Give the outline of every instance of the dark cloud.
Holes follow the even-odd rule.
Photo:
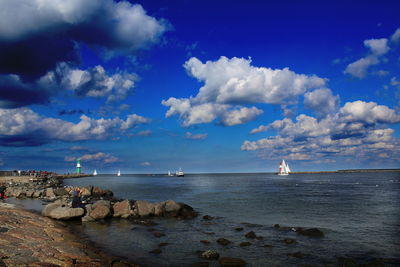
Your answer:
[[[168,26],[165,21],[156,19],[148,15],[141,5],[130,3],[126,1],[115,2],[111,0],[63,1],[42,0],[21,0],[17,1],[0,1],[0,75],[4,75],[0,81],[0,108],[13,108],[38,103],[46,103],[51,96],[56,94],[64,78],[65,70],[73,70],[80,63],[79,50],[79,44],[83,43],[93,48],[97,51],[106,52],[108,56],[120,54],[130,55],[139,49],[145,49],[158,42],[162,34],[167,30]],[[97,96],[108,96],[107,102],[118,101],[126,97],[127,92],[131,86],[123,84],[128,74],[120,74],[112,76],[113,81],[109,82],[109,76],[104,72],[99,72],[97,67],[84,72],[89,77],[84,83],[80,83],[76,90],[75,94],[83,96],[90,94]],[[118,84],[112,94],[107,94],[112,88],[112,82]],[[10,75],[16,75],[17,79],[4,78]],[[133,75],[128,78],[133,81]]]
[[[40,88],[34,83],[25,83],[16,75],[0,75],[0,108],[15,108],[24,106],[32,104],[43,104],[47,103],[51,93],[47,88]]]

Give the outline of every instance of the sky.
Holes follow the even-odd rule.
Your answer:
[[[181,168],[186,172],[274,172],[283,158],[293,171],[316,171],[361,168],[400,168],[400,22],[399,17],[400,1],[229,1],[149,0],[144,1],[88,0],[0,0],[0,170],[47,170],[63,173],[74,172],[76,161],[80,157],[83,172],[114,173],[165,173]]]

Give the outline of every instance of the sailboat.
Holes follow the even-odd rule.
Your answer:
[[[179,177],[183,177],[184,175],[184,173],[180,167],[178,172],[177,170],[176,172],[176,176]]]
[[[168,172],[168,176],[173,176],[173,175],[169,170]]]
[[[96,168],[93,173],[93,176],[96,176],[97,174]]]
[[[289,175],[289,174],[291,171],[289,167],[290,166],[286,164],[284,160],[283,159],[280,163],[279,168],[278,175],[284,176]]]
[[[120,170],[118,170],[117,175],[117,176],[121,176],[121,174]]]

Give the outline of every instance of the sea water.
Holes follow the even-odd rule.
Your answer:
[[[188,204],[201,214],[194,220],[155,219],[156,226],[135,225],[129,220],[107,220],[103,222],[86,223],[82,225],[84,233],[105,250],[148,266],[189,266],[193,263],[203,261],[198,255],[199,251],[211,249],[217,251],[221,257],[238,257],[246,261],[248,266],[297,266],[302,264],[323,265],[336,264],[338,257],[349,257],[361,259],[374,258],[400,259],[400,172],[382,172],[380,173],[352,173],[292,174],[288,176],[280,176],[270,173],[226,174],[189,174],[184,177],[169,177],[165,175],[101,175],[85,178],[64,180],[65,185],[78,186],[93,185],[112,190],[116,198],[158,202],[170,199]],[[292,227],[315,227],[321,229],[326,235],[322,238],[312,238],[299,235],[293,231],[279,231],[274,228],[274,224]],[[233,242],[224,247],[215,241],[222,237]],[[157,255],[150,253],[161,243],[169,243],[161,248],[161,253]],[[259,239],[247,239],[244,234],[253,230]],[[304,254],[304,258],[297,258],[287,255],[299,251]],[[297,243],[289,245],[282,241],[287,238],[296,239]],[[154,237],[153,231],[163,232],[165,236],[158,238]],[[252,245],[241,248],[239,244],[248,240]],[[201,217],[209,214],[215,219],[208,221]],[[218,266],[217,261],[210,261],[210,266]],[[209,240],[210,244],[203,244],[199,240]],[[238,226],[244,229],[237,232]]]

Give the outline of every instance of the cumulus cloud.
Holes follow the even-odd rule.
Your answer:
[[[151,165],[151,163],[146,161],[147,162],[141,162],[140,165],[146,167],[152,166]]]
[[[396,147],[400,144],[399,140],[393,137],[394,129],[386,128],[388,124],[394,124],[400,122],[400,115],[388,107],[371,102],[356,101],[347,103],[335,113],[331,114],[320,120],[316,118],[302,114],[296,117],[295,122],[288,118],[275,121],[269,125],[260,127],[253,130],[254,131],[269,129],[277,131],[279,135],[265,138],[255,141],[244,141],[241,147],[242,150],[251,151],[257,150],[262,152],[264,157],[271,158],[284,156],[289,159],[308,159],[325,158],[343,156],[372,157],[382,153],[390,154],[398,158],[400,157],[400,152],[396,152]]]
[[[173,97],[162,101],[163,105],[169,107],[165,117],[170,117],[174,115],[179,115],[182,120],[184,126],[202,123],[209,123],[219,118],[221,124],[229,126],[246,123],[262,113],[263,112],[255,107],[246,107],[242,105],[262,103],[278,104],[285,108],[288,104],[295,104],[299,96],[310,90],[321,88],[325,85],[326,80],[313,75],[297,74],[287,68],[274,70],[269,68],[251,66],[251,60],[247,59],[234,57],[230,59],[226,57],[221,57],[215,61],[208,61],[204,63],[193,56],[183,65],[189,75],[204,83],[195,97],[177,99]]]
[[[107,104],[125,99],[134,88],[137,75],[132,73],[116,73],[112,75],[107,74],[104,68],[100,65],[84,70],[72,68],[65,62],[62,62],[57,65],[56,69],[48,72],[37,80],[30,82],[22,82],[20,75],[0,75],[0,108],[14,108],[34,104],[44,104],[48,102],[51,97],[62,91],[71,91],[75,96],[98,97],[107,97]]]
[[[371,66],[379,64],[381,61],[382,56],[383,56],[389,52],[390,48],[389,44],[397,42],[400,37],[400,29],[399,27],[391,37],[390,40],[386,38],[364,40],[364,46],[369,49],[369,53],[366,56],[359,59],[352,63],[348,64],[344,72],[358,78],[364,78],[368,74],[368,70]]]
[[[0,109],[0,144],[6,146],[35,146],[57,140],[60,141],[66,141],[103,140],[123,132],[140,124],[149,122],[149,119],[133,114],[127,116],[126,120],[123,120],[118,117],[111,119],[107,119],[101,118],[96,120],[88,117],[82,114],[78,123],[73,123],[59,119],[43,117],[28,108],[19,108],[17,109]]]
[[[318,89],[311,92],[307,92],[304,96],[304,103],[305,107],[310,109],[314,111],[318,118],[319,117],[323,117],[336,111],[339,104],[339,95],[333,96],[331,89],[323,88],[322,89]]]
[[[81,161],[85,162],[89,162],[93,161],[96,162],[100,162],[104,164],[108,164],[117,162],[119,159],[113,155],[101,152],[96,152],[98,153],[89,154],[85,154],[79,157],[68,156],[67,155],[64,159],[64,161],[69,162],[73,162],[80,158]]]
[[[0,98],[2,106],[12,108],[26,105],[46,102],[58,87],[45,84],[56,78],[60,62],[67,62],[71,67],[80,64],[79,48],[83,44],[87,45],[97,51],[107,51],[107,55],[124,53],[130,55],[139,49],[145,49],[158,42],[163,33],[168,29],[168,23],[163,20],[158,20],[148,15],[141,5],[123,1],[115,2],[111,0],[64,1],[58,0],[22,0],[18,1],[0,1],[0,63],[0,73],[2,81],[0,85]],[[119,73],[108,77],[102,68],[98,66],[87,70],[76,70],[72,68],[68,74],[73,89],[80,95],[97,96],[107,95],[109,102],[117,101],[125,97],[136,78],[130,74]],[[15,95],[25,95],[24,99]],[[113,87],[114,94],[110,92]],[[54,85],[60,85],[57,81]]]
[[[199,140],[203,140],[207,138],[208,136],[208,134],[204,133],[206,134],[193,134],[190,132],[186,132],[185,137],[186,139]]]
[[[258,126],[260,127],[255,128],[250,131],[250,134],[254,134],[267,131],[269,128],[270,127],[263,125]]]

